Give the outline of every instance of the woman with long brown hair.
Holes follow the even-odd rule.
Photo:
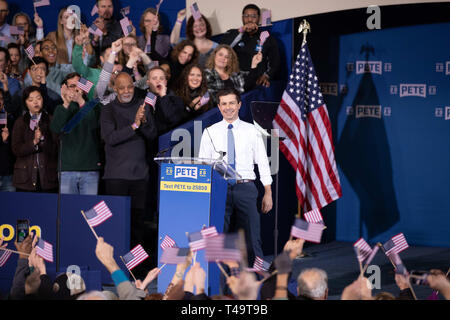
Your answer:
[[[169,36],[165,34],[162,34],[163,28],[160,22],[160,16],[155,8],[147,8],[142,14],[140,20],[139,25],[140,31],[143,33],[137,39],[139,48],[143,50],[146,53],[152,53],[156,52],[161,58],[166,58],[169,53],[171,48],[169,38]],[[152,60],[161,60],[151,55]],[[147,48],[148,45],[150,45],[149,50]]]
[[[52,40],[56,44],[58,51],[58,56],[56,62],[59,64],[70,64],[72,61],[72,51],[75,43],[74,39],[78,32],[75,28],[72,29],[68,28],[69,24],[67,22],[70,16],[70,12],[68,12],[67,8],[62,8],[58,15],[57,30],[49,33],[46,38]],[[83,44],[84,50],[84,60],[85,64],[89,66],[91,57],[94,53],[93,49],[90,43],[88,41]]]

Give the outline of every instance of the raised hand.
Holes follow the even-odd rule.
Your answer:
[[[177,20],[183,21],[185,19],[186,15],[186,9],[184,9],[180,10],[177,14]]]
[[[43,28],[43,21],[41,17],[39,16],[37,12],[35,12],[34,17],[34,22],[38,28]]]
[[[33,142],[35,146],[36,145],[40,142],[42,135],[41,131],[39,127],[36,127],[35,131],[34,132],[34,138]]]

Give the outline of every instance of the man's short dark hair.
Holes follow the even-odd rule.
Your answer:
[[[67,86],[67,82],[70,78],[71,79],[77,76],[81,78],[80,74],[76,72],[72,72],[72,73],[67,74],[61,83],[61,85],[66,84]]]
[[[7,61],[8,63],[10,59],[10,55],[8,50],[4,47],[0,47],[0,52],[4,52],[5,56],[6,63]]]
[[[243,8],[242,13],[243,15],[244,13],[247,9],[253,9],[257,11],[259,17],[260,16],[261,16],[260,12],[260,8],[257,5],[253,4],[248,4]]]
[[[217,101],[220,102],[220,97],[232,94],[236,96],[237,102],[240,103],[241,101],[240,93],[234,88],[228,88],[226,89],[221,89],[217,94]]]
[[[44,58],[40,57],[33,57],[33,61],[31,60],[29,60],[28,65],[29,70],[35,63],[37,65],[42,63],[45,64],[46,68],[46,74],[47,76],[49,72],[49,68],[48,63]]]

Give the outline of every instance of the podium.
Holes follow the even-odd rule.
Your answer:
[[[160,259],[163,251],[160,245],[166,235],[172,238],[176,243],[176,247],[189,247],[187,233],[199,231],[204,227],[215,226],[219,233],[223,232],[224,215],[226,202],[228,179],[240,179],[239,174],[223,160],[180,157],[161,157],[153,159],[160,165],[159,195],[158,262]],[[206,272],[205,294],[211,295],[220,294],[220,271],[216,264],[206,262],[204,249],[196,252],[196,260]],[[159,293],[164,293],[175,273],[176,265],[166,265],[157,279],[157,288]]]

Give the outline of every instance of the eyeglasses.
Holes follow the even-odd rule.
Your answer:
[[[132,47],[130,46],[135,46],[138,44],[134,43],[123,43],[123,46]]]
[[[256,14],[243,14],[242,17],[245,18],[258,18],[258,15]]]

